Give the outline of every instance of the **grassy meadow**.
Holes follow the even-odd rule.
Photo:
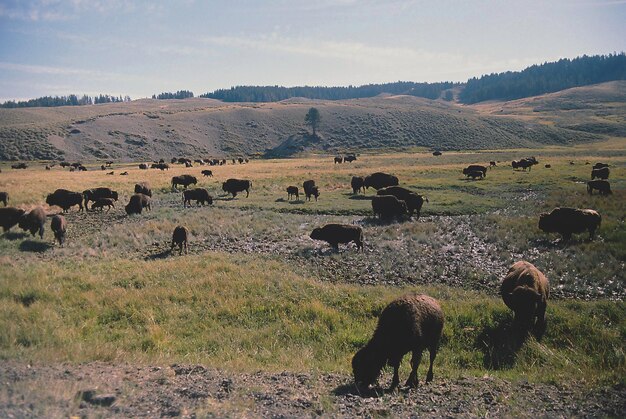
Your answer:
[[[545,382],[580,381],[588,384],[626,382],[626,306],[623,301],[626,252],[626,142],[621,138],[591,145],[517,150],[445,153],[438,158],[423,152],[361,155],[355,163],[333,164],[332,156],[303,156],[297,159],[255,160],[243,165],[181,167],[175,164],[169,171],[139,170],[136,165],[117,165],[103,172],[94,163],[88,172],[70,172],[57,166],[46,172],[43,163],[33,163],[27,170],[12,170],[8,164],[0,164],[0,190],[10,192],[10,205],[27,208],[45,203],[45,195],[60,187],[77,191],[104,185],[120,191],[120,199],[113,211],[77,213],[74,207],[67,216],[69,227],[66,247],[54,246],[49,223],[43,240],[22,234],[17,227],[0,237],[0,359],[83,362],[95,360],[147,363],[190,362],[243,371],[329,371],[349,374],[352,354],[370,338],[381,310],[393,298],[409,291],[424,292],[441,300],[446,318],[442,347],[435,366],[435,376],[492,375]],[[524,258],[536,264],[550,279],[554,298],[548,305],[548,331],[540,342],[531,337],[517,348],[509,339],[512,316],[497,295],[499,282],[512,262]],[[429,197],[419,220],[382,224],[371,218],[370,189],[364,195],[352,195],[349,178],[379,171],[393,173],[402,184]],[[580,234],[567,246],[537,229],[538,214],[560,205],[597,209],[604,219],[594,242]],[[313,228],[329,222],[356,223],[364,227],[366,250],[361,255],[351,246],[333,254],[326,245],[307,238]],[[171,176],[190,173],[217,198],[211,207],[182,209],[181,194],[170,189]],[[123,210],[136,182],[149,181],[155,194],[153,211],[128,218]],[[588,196],[586,188],[592,165],[598,161],[610,163],[612,197]],[[299,185],[312,178],[321,189],[319,202],[287,201],[286,186]],[[189,256],[168,252],[172,230],[179,223],[188,226],[192,234]],[[222,197],[221,182],[231,177],[253,180],[250,196]],[[466,180],[460,171],[465,165],[499,161],[483,180]],[[513,171],[509,161],[533,155],[541,162],[529,172]],[[215,177],[203,178],[199,171],[211,168]]]

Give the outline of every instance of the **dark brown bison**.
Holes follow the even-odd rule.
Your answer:
[[[197,180],[195,176],[185,174],[185,175],[176,176],[172,177],[171,184],[173,189],[177,189],[177,185],[181,185],[186,189],[189,185],[193,184],[197,184]]]
[[[125,210],[128,215],[141,214],[144,208],[151,210],[151,200],[149,196],[139,193],[131,196],[129,203],[126,205]]]
[[[102,211],[105,206],[108,207],[107,212],[110,211],[111,207],[115,208],[114,204],[115,200],[111,198],[97,198],[94,202],[91,207],[92,210],[99,209]]]
[[[490,161],[489,169],[490,167],[490,169],[494,167],[497,167],[496,161]]]
[[[547,168],[551,168],[551,164],[545,164],[545,166],[543,167]]]
[[[303,187],[307,201],[311,199],[311,196],[314,196],[316,201],[317,201],[320,194],[319,189],[315,184],[315,180],[308,180],[304,182],[303,183]]]
[[[299,200],[299,192],[298,187],[294,186],[289,186],[288,188],[287,186],[288,200],[290,200],[293,195],[295,199],[295,200]]]
[[[378,195],[373,197],[372,198],[372,208],[374,215],[382,219],[400,218],[408,213],[407,206],[405,202],[391,195]]]
[[[548,233],[553,232],[561,234],[565,240],[569,240],[574,233],[581,233],[588,230],[591,239],[593,239],[595,232],[601,225],[601,217],[599,213],[591,209],[578,209],[564,207],[566,208],[556,208],[550,213],[544,213],[540,215],[539,222],[539,228],[543,231]]]
[[[200,173],[204,176],[207,177],[212,177],[213,175],[212,171],[210,170],[204,170]]]
[[[522,159],[518,161],[514,160],[511,164],[514,170],[520,168],[525,172],[528,168],[530,172],[530,170],[535,163],[533,161],[526,159]]]
[[[603,163],[597,163],[593,165],[592,169],[599,169],[607,167],[609,167],[609,164]]]
[[[129,173],[127,171],[125,171],[119,174],[122,176],[127,176]]]
[[[315,228],[311,233],[310,238],[316,240],[320,240],[328,242],[335,250],[338,250],[338,243],[346,244],[350,242],[354,242],[358,249],[363,249],[363,233],[362,228],[358,226],[337,224],[328,224],[319,228]]]
[[[17,164],[11,165],[11,168],[14,169],[25,169],[29,166],[25,163],[19,163]]]
[[[334,158],[334,162],[335,164],[340,163],[340,164],[343,163],[343,157],[341,156],[337,156],[335,157]]]
[[[95,201],[102,198],[107,198],[112,200],[117,201],[119,196],[117,191],[113,191],[113,190],[107,187],[100,187],[96,188],[90,189],[83,191],[84,203],[86,209],[90,201]]]
[[[511,266],[500,287],[500,293],[506,306],[510,308],[515,314],[514,322],[523,329],[527,330],[533,328],[543,333],[545,329],[545,316],[548,297],[549,299],[549,284],[546,276],[532,264],[526,261],[518,261]]]
[[[184,248],[186,254],[188,253],[188,249],[189,231],[186,227],[182,226],[177,226],[174,230],[172,238],[171,249],[172,251],[177,244],[179,247],[179,254],[182,254],[183,248]]]
[[[8,205],[9,198],[9,196],[8,192],[0,192],[0,202],[4,202],[3,203],[5,207]]]
[[[191,206],[191,202],[192,200],[197,202],[198,206],[207,204],[209,205],[213,204],[213,199],[206,188],[196,188],[192,189],[183,191],[183,204],[185,208],[187,205]]]
[[[417,387],[418,383],[417,371],[420,363],[423,351],[428,348],[430,356],[430,363],[425,382],[433,381],[433,366],[438,350],[444,324],[444,315],[438,301],[426,295],[411,294],[399,298],[387,305],[380,315],[374,335],[366,345],[356,353],[352,360],[352,366],[355,382],[358,388],[363,389],[376,382],[384,366],[388,364],[393,367],[394,371],[390,389],[395,389],[399,384],[399,367],[403,357],[408,352],[412,353],[410,374],[406,383],[407,387]]]
[[[53,193],[48,195],[46,199],[46,203],[51,206],[54,205],[58,206],[62,208],[63,212],[67,212],[72,206],[77,205],[79,206],[79,211],[83,211],[83,194],[78,192],[74,192],[63,189],[57,189]]]
[[[25,214],[25,210],[17,208],[11,207],[0,208],[0,226],[2,226],[4,232],[8,231],[14,226],[18,224],[21,217]]]
[[[54,234],[55,238],[59,243],[62,247],[65,240],[65,236],[67,228],[67,223],[65,218],[61,215],[54,215],[51,220],[51,228]]]
[[[598,190],[600,195],[607,195],[612,194],[612,193],[609,182],[605,180],[593,180],[588,182],[587,183],[587,189],[589,194],[592,195],[594,189]]]
[[[59,165],[63,168],[65,168],[70,167],[70,163],[68,162],[60,162]]]
[[[353,154],[351,154],[344,157],[344,162],[348,162],[350,163],[357,160],[357,157]]]
[[[472,178],[472,180],[481,179],[483,179],[484,175],[485,174],[481,171],[476,170],[470,171],[465,171],[464,169],[464,174],[465,174],[467,178]]]
[[[463,169],[462,173],[467,176],[471,176],[470,173],[477,172],[475,171],[481,172],[483,177],[486,177],[487,172],[488,168],[486,166],[478,165],[470,165]]]
[[[358,176],[353,176],[351,180],[351,186],[353,190],[353,194],[357,194],[361,191],[365,192],[364,179],[365,178]]]
[[[365,177],[364,182],[364,186],[367,188],[371,187],[377,190],[385,187],[394,186],[398,186],[399,182],[397,177],[392,175],[380,172],[377,172]]]
[[[33,236],[38,232],[41,239],[43,239],[44,229],[46,221],[46,214],[44,208],[40,207],[36,207],[29,212],[23,215],[20,219],[18,224],[21,229],[25,231],[29,231]]]
[[[147,170],[148,169],[148,165],[144,163],[140,164],[139,165],[139,169],[143,170]],[[152,166],[154,169],[155,164],[153,164]]]
[[[383,188],[377,191],[377,195],[391,195],[396,197],[396,198],[405,202],[408,210],[409,216],[416,214],[417,218],[419,218],[421,211],[424,202],[429,202],[427,198],[414,192],[402,187],[396,186],[391,187]]]
[[[440,151],[435,151],[431,154],[434,156],[441,156],[442,154],[442,152]]]
[[[169,170],[169,164],[165,163],[156,163],[151,165],[151,168],[158,169],[162,171],[167,170]]]
[[[250,196],[249,195],[249,191],[252,186],[252,182],[249,180],[243,180],[231,178],[222,184],[222,189],[224,192],[232,194],[234,199],[239,192],[246,191],[246,197]]]
[[[138,193],[143,194],[147,196],[152,197],[152,192],[150,186],[147,182],[142,182],[137,184],[135,184],[134,191],[136,193]]]
[[[610,171],[608,167],[604,167],[597,169],[593,169],[591,175],[592,180],[596,178],[605,180],[609,178]]]

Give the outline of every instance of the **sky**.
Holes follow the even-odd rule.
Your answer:
[[[489,73],[522,69],[530,65],[578,56],[626,51],[626,0],[306,0],[0,0],[0,101],[26,99],[49,95],[88,94],[128,95],[135,100],[162,92],[190,90],[196,95],[237,85],[310,85],[339,86],[402,81],[428,82],[463,81]]]

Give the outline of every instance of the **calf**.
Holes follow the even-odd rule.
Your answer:
[[[110,198],[99,198],[94,201],[94,202],[91,207],[92,211],[99,208],[102,212],[105,206],[108,207],[107,212],[110,211],[111,207],[115,208],[114,201],[115,203],[114,199]]]
[[[67,228],[67,223],[65,218],[61,215],[56,215],[52,217],[51,224],[51,228],[54,234],[55,238],[59,243],[62,247],[65,240],[65,236]]]
[[[182,226],[177,226],[174,231],[173,234],[171,246],[172,251],[177,244],[179,247],[179,254],[182,254],[183,248],[184,248],[186,255],[188,252],[188,247],[189,231],[186,227]]]
[[[299,191],[297,187],[295,186],[289,186],[288,188],[287,186],[288,200],[290,200],[293,195],[296,200],[299,200]]]

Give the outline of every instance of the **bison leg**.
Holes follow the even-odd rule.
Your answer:
[[[431,345],[429,349],[430,359],[429,369],[427,375],[426,381],[427,383],[432,381],[434,376],[433,369],[433,365],[437,354],[439,343],[438,339],[436,342]]]
[[[411,388],[415,388],[418,386],[418,382],[417,371],[419,366],[421,362],[422,354],[422,348],[418,348],[413,350],[412,354],[411,363],[411,372],[405,385],[406,386]]]
[[[547,304],[546,302],[542,302],[538,304],[537,313],[537,318],[534,331],[537,339],[541,338],[545,332],[547,323],[545,313],[546,315],[546,310]]]
[[[44,226],[42,226],[44,225],[40,226],[39,231],[40,239],[43,239],[44,231]]]
[[[399,384],[399,368],[401,361],[402,357],[400,356],[389,360],[389,364],[393,367],[394,371],[391,385],[389,390],[391,391],[395,389]]]
[[[246,198],[249,197],[249,189],[246,189]]]

